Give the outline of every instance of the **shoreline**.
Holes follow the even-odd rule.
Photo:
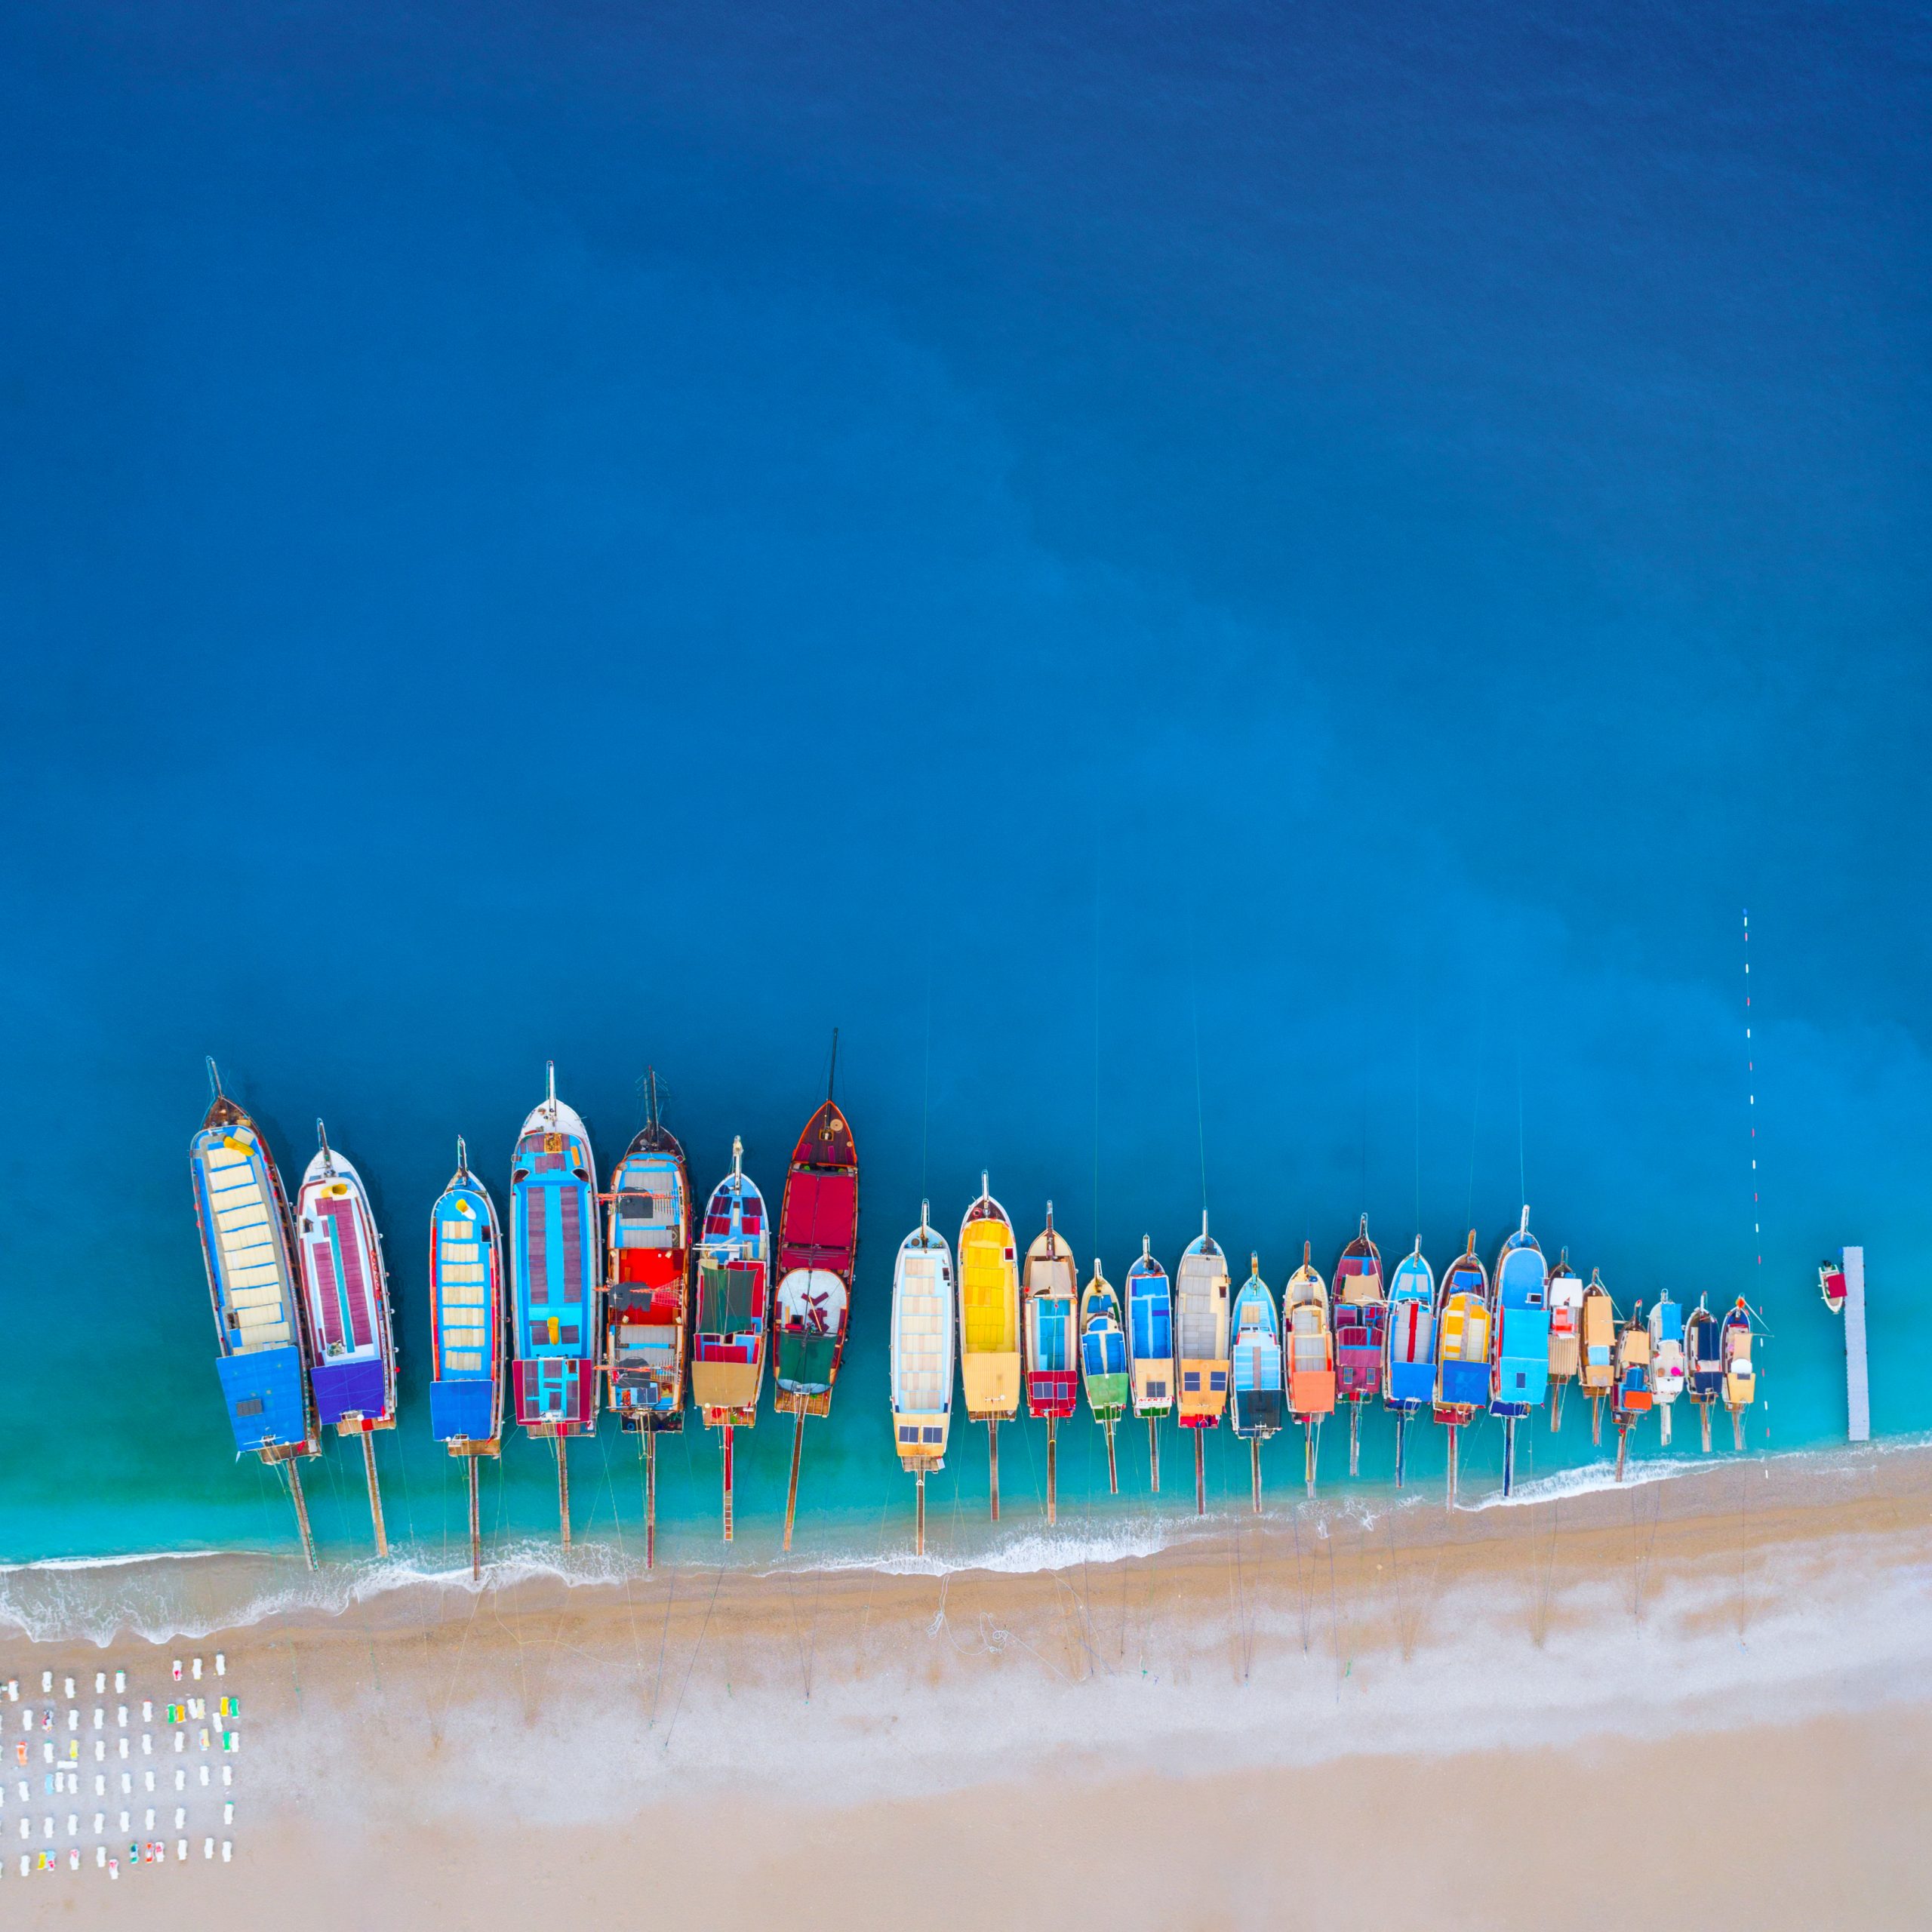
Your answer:
[[[1550,1789],[1599,1811],[1605,1872],[1614,1870],[1614,1807],[1648,1786],[1694,1795],[1687,1767],[1799,1795],[1811,1804],[1821,1752],[1838,1765],[1841,1842],[1805,1857],[1857,1884],[1856,1853],[1896,1864],[1901,1924],[1922,1919],[1932,1891],[1888,1827],[1857,1816],[1850,1798],[1887,1762],[1894,1785],[1932,1794],[1932,1645],[1922,1611],[1932,1574],[1932,1450],[1723,1464],[1685,1477],[1487,1509],[1302,1509],[1208,1524],[1149,1553],[1029,1571],[697,1564],[586,1585],[541,1574],[477,1591],[433,1583],[382,1589],[337,1614],[297,1603],[198,1643],[0,1644],[8,1672],[126,1666],[148,1681],[180,1654],[220,1646],[248,1714],[233,1865],[52,1875],[5,1894],[73,1923],[191,1924],[213,1909],[276,1908],[293,1927],[340,1922],[365,1865],[423,1912],[453,1899],[458,1925],[487,1924],[511,1898],[540,1904],[548,1887],[636,1901],[638,1836],[663,1847],[648,1896],[701,1904],[724,1870],[750,1908],[785,1915],[786,1863],[848,1847],[856,1895],[884,1902],[909,1857],[957,1875],[933,1923],[971,1924],[962,1820],[1007,1847],[1029,1884],[1059,1885],[1060,1870],[1036,1835],[1048,1817],[1071,1840],[1223,1847],[1220,1875],[1195,1892],[1163,1878],[1122,1914],[1125,1924],[1270,1924],[1294,1861],[1296,1807],[1330,1835],[1309,1871],[1327,1924],[1361,1924],[1337,1847],[1378,1858],[1360,1807],[1409,1793],[1432,1856],[1469,1875],[1473,1847],[1506,1844],[1512,1805],[1541,1819]],[[1526,1903],[1456,1912],[1435,1896],[1435,1923],[1540,1924]],[[1489,1794],[1493,1817],[1442,1805],[1446,1789]],[[291,1870],[314,1887],[291,1915],[276,1902]],[[1706,1923],[1783,1922],[1739,1915],[1713,1890]],[[1542,1837],[1509,1881],[1549,1868]],[[1706,1863],[1672,1848],[1693,1891]],[[1783,1884],[1796,1897],[1817,1875],[1795,1865]],[[1717,1832],[1733,1796],[1703,1795]],[[1010,1922],[1054,1923],[1033,1899]],[[1253,1820],[1252,1843],[1228,1842],[1235,1817]],[[742,1850],[746,1816],[761,1820],[757,1854]],[[1247,1872],[1269,1903],[1250,1912]]]
[[[480,1584],[454,1547],[403,1549],[388,1557],[330,1561],[308,1573],[291,1549],[198,1549],[0,1564],[0,1644],[202,1641],[294,1620],[358,1615],[389,1598],[424,1599],[423,1616],[453,1614],[426,1600],[447,1594],[461,1607],[477,1595],[510,1602],[552,1583],[574,1593],[645,1587],[676,1573],[774,1578],[848,1574],[931,1578],[980,1574],[1022,1577],[1157,1557],[1217,1539],[1278,1534],[1352,1536],[1393,1520],[1431,1543],[1503,1534],[1505,1522],[1554,1512],[1577,1527],[1620,1507],[1616,1499],[1654,1496],[1668,1518],[1721,1516],[1733,1507],[1838,1497],[1863,1484],[1902,1494],[1918,1484],[1932,1494],[1932,1440],[1913,1438],[1706,1459],[1680,1457],[1633,1463],[1620,1484],[1605,1461],[1520,1481],[1509,1498],[1493,1488],[1447,1507],[1438,1487],[1354,1485],[1304,1500],[1272,1497],[1262,1516],[1228,1506],[1198,1518],[1183,1507],[1150,1509],[1143,1499],[1088,1501],[1063,1509],[1059,1525],[1011,1511],[998,1526],[962,1510],[929,1522],[927,1555],[916,1558],[910,1549],[909,1487],[903,1524],[888,1508],[879,1518],[802,1525],[799,1548],[784,1558],[757,1534],[724,1546],[709,1523],[660,1524],[659,1564],[647,1572],[637,1538],[582,1537],[568,1552],[555,1537],[520,1536],[487,1552]]]

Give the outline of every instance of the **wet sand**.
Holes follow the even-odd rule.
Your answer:
[[[1932,1910],[1932,1874],[1917,1853],[1932,1770],[1932,1455],[1917,1451],[1852,1458],[1732,1461],[1687,1477],[1520,1507],[1294,1512],[1211,1525],[1151,1556],[1023,1574],[682,1567],[610,1586],[397,1590],[333,1618],[288,1617],[192,1646],[223,1648],[247,1712],[230,1865],[179,1866],[0,1879],[10,1919],[168,1926],[272,1912],[280,1924],[494,1924],[521,1905],[693,1912],[708,1923],[888,1924],[1058,1925],[1089,1906],[1128,1926],[1355,1925],[1404,1911],[1436,1925],[1607,1924],[1640,1909],[1694,1912],[1703,1925],[1921,1924]],[[98,1650],[12,1644],[7,1671],[100,1668]],[[148,1677],[168,1651],[122,1642],[109,1654]]]

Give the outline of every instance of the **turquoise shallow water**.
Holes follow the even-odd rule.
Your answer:
[[[638,1076],[655,1063],[703,1189],[740,1134],[768,1191],[820,1087],[832,1026],[864,1168],[854,1338],[832,1418],[809,1432],[803,1507],[855,1548],[909,1528],[911,1489],[889,1457],[882,1367],[891,1258],[926,1192],[950,1229],[986,1168],[1026,1237],[1045,1208],[1119,1280],[1144,1230],[1171,1267],[1208,1195],[1218,1235],[1279,1287],[1307,1237],[1326,1269],[1364,1210],[1392,1260],[1418,1229],[1438,1265],[1473,1224],[1487,1257],[1518,1212],[1622,1296],[1749,1294],[1771,1328],[1753,1447],[1823,1444],[1843,1429],[1840,1332],[1812,1286],[1819,1257],[1861,1238],[1870,1254],[1875,1426],[1923,1427],[1913,1338],[1932,1308],[1924,986],[1932,921],[1915,882],[1927,814],[1924,116],[1909,16],[1736,8],[1703,16],[1503,5],[1449,26],[1424,9],[1081,14],[749,9],[560,23],[535,9],[15,9],[0,30],[4,241],[21,290],[4,315],[1,1088],[17,1139],[1,1201],[0,1558],[288,1543],[273,1479],[231,1459],[184,1164],[210,1051],[297,1171],[317,1113],[376,1187],[403,1337],[404,1426],[380,1451],[392,1528],[433,1552],[461,1523],[457,1479],[426,1433],[426,1216],[462,1133],[500,1201],[511,1141],[552,1057],[608,1166],[641,1118]],[[580,1535],[635,1531],[635,1452],[612,1435],[573,1463]],[[717,1508],[717,1448],[699,1432],[667,1454],[661,1503],[676,1548],[700,1549]],[[743,1549],[775,1548],[789,1432],[768,1412],[741,1457]],[[517,1442],[489,1504],[502,1537],[539,1537],[553,1521],[548,1452]],[[336,1446],[309,1482],[325,1554],[365,1548],[360,1472]],[[983,1507],[984,1441],[964,1430],[932,1504],[963,1519]],[[1524,1432],[1527,1474],[1590,1458],[1583,1414]],[[1044,1454],[1040,1429],[1007,1432],[1004,1484],[1018,1535]],[[1088,1507],[1094,1432],[1070,1430],[1064,1481]],[[1189,1508],[1184,1444],[1169,1436],[1163,1509]],[[1126,1430],[1121,1510],[1138,1507],[1145,1435]],[[1269,1450],[1271,1494],[1299,1492],[1299,1446]],[[1363,1483],[1386,1481],[1389,1426],[1366,1426]],[[1440,1438],[1422,1430],[1411,1466],[1439,1483]],[[1342,1432],[1329,1432],[1324,1493],[1344,1488]]]

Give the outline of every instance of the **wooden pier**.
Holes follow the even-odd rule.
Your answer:
[[[1847,1393],[1848,1441],[1855,1443],[1867,1442],[1870,1436],[1864,1266],[1863,1247],[1845,1247],[1841,1254],[1846,1292],[1844,1318]]]

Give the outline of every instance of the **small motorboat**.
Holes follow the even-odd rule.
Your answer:
[[[1548,1384],[1549,1321],[1546,1297],[1546,1265],[1539,1244],[1528,1229],[1529,1208],[1524,1205],[1518,1229],[1508,1236],[1499,1255],[1494,1277],[1495,1331],[1493,1342],[1489,1408],[1503,1423],[1503,1492],[1506,1497],[1513,1490],[1515,1426],[1546,1398]]]
[[[1672,1439],[1672,1413],[1675,1401],[1684,1392],[1687,1377],[1683,1307],[1665,1291],[1653,1306],[1648,1321],[1653,1399],[1659,1418],[1660,1444],[1668,1447]]]
[[[1097,1257],[1092,1275],[1081,1297],[1079,1320],[1079,1346],[1082,1380],[1090,1411],[1106,1432],[1110,1494],[1118,1494],[1114,1429],[1126,1412],[1129,1395],[1129,1364],[1127,1338],[1121,1321],[1118,1296],[1103,1274]]]
[[[1022,1327],[1025,1347],[1026,1398],[1028,1416],[1048,1424],[1048,1521],[1057,1521],[1057,1423],[1073,1415],[1078,1398],[1078,1278],[1075,1258],[1054,1226],[1052,1203],[1048,1202],[1045,1229],[1029,1245],[1022,1281]]]
[[[1595,1269],[1583,1290],[1581,1303],[1579,1386],[1591,1398],[1592,1444],[1601,1443],[1601,1404],[1616,1383],[1617,1321],[1614,1303]]]
[[[1549,1272],[1545,1289],[1549,1322],[1548,1372],[1552,1386],[1550,1399],[1552,1431],[1560,1428],[1564,1391],[1579,1372],[1583,1283],[1568,1263],[1566,1247]]]
[[[1620,1482],[1624,1474],[1629,1432],[1644,1414],[1649,1412],[1654,1405],[1651,1332],[1643,1320],[1640,1302],[1620,1331],[1616,1349],[1616,1378],[1612,1395],[1613,1418],[1617,1431],[1617,1478]]]
[[[1389,1306],[1380,1251],[1368,1235],[1367,1217],[1361,1217],[1358,1235],[1343,1251],[1333,1277],[1331,1303],[1338,1401],[1348,1405],[1349,1426],[1349,1475],[1358,1474],[1360,1421],[1362,1406],[1383,1392]]]
[[[1205,1514],[1204,1430],[1219,1426],[1228,1404],[1232,1285],[1224,1253],[1208,1231],[1208,1216],[1204,1210],[1201,1234],[1185,1250],[1177,1273],[1175,1300],[1177,1364],[1180,1380],[1178,1419],[1182,1427],[1194,1431],[1197,1514]]]
[[[1834,1313],[1843,1313],[1847,1294],[1845,1275],[1841,1263],[1827,1260],[1818,1264],[1818,1283],[1822,1297],[1829,1309]]]
[[[1734,1447],[1741,1451],[1745,1445],[1745,1413],[1755,1398],[1756,1373],[1752,1351],[1755,1327],[1746,1301],[1740,1297],[1723,1318],[1721,1345],[1724,1401],[1734,1422]]]
[[[1413,1252],[1398,1263],[1390,1281],[1383,1386],[1383,1401],[1395,1417],[1395,1482],[1398,1489],[1404,1484],[1406,1423],[1432,1402],[1435,1383],[1435,1281],[1432,1269],[1421,1254],[1419,1237]]]
[[[1433,1409],[1435,1420],[1447,1429],[1447,1497],[1453,1508],[1457,1487],[1458,1432],[1488,1406],[1491,1382],[1490,1354],[1494,1323],[1487,1272],[1475,1252],[1475,1230],[1471,1229],[1466,1248],[1444,1272],[1439,1298],[1437,1364]]]
[[[1722,1397],[1724,1389],[1721,1321],[1708,1307],[1702,1295],[1697,1307],[1689,1313],[1685,1322],[1686,1393],[1699,1411],[1702,1451],[1708,1454],[1711,1448],[1711,1422],[1712,1409]]]
[[[1235,1433],[1251,1441],[1253,1508],[1257,1515],[1261,1511],[1260,1442],[1280,1429],[1284,1414],[1283,1358],[1275,1304],[1270,1291],[1258,1274],[1258,1256],[1251,1255],[1251,1275],[1235,1296],[1232,1313],[1232,1392],[1229,1406]]]
[[[1290,1278],[1284,1290],[1284,1325],[1287,1405],[1291,1414],[1303,1423],[1305,1442],[1304,1479],[1308,1495],[1314,1496],[1320,1426],[1335,1407],[1338,1394],[1334,1340],[1330,1326],[1328,1292],[1318,1272],[1312,1266],[1312,1244],[1305,1241],[1303,1261]]]
[[[1134,1413],[1148,1423],[1152,1492],[1159,1494],[1159,1422],[1172,1412],[1174,1384],[1174,1304],[1171,1284],[1165,1270],[1152,1255],[1150,1238],[1143,1235],[1143,1253],[1131,1266],[1127,1278],[1128,1329]]]

